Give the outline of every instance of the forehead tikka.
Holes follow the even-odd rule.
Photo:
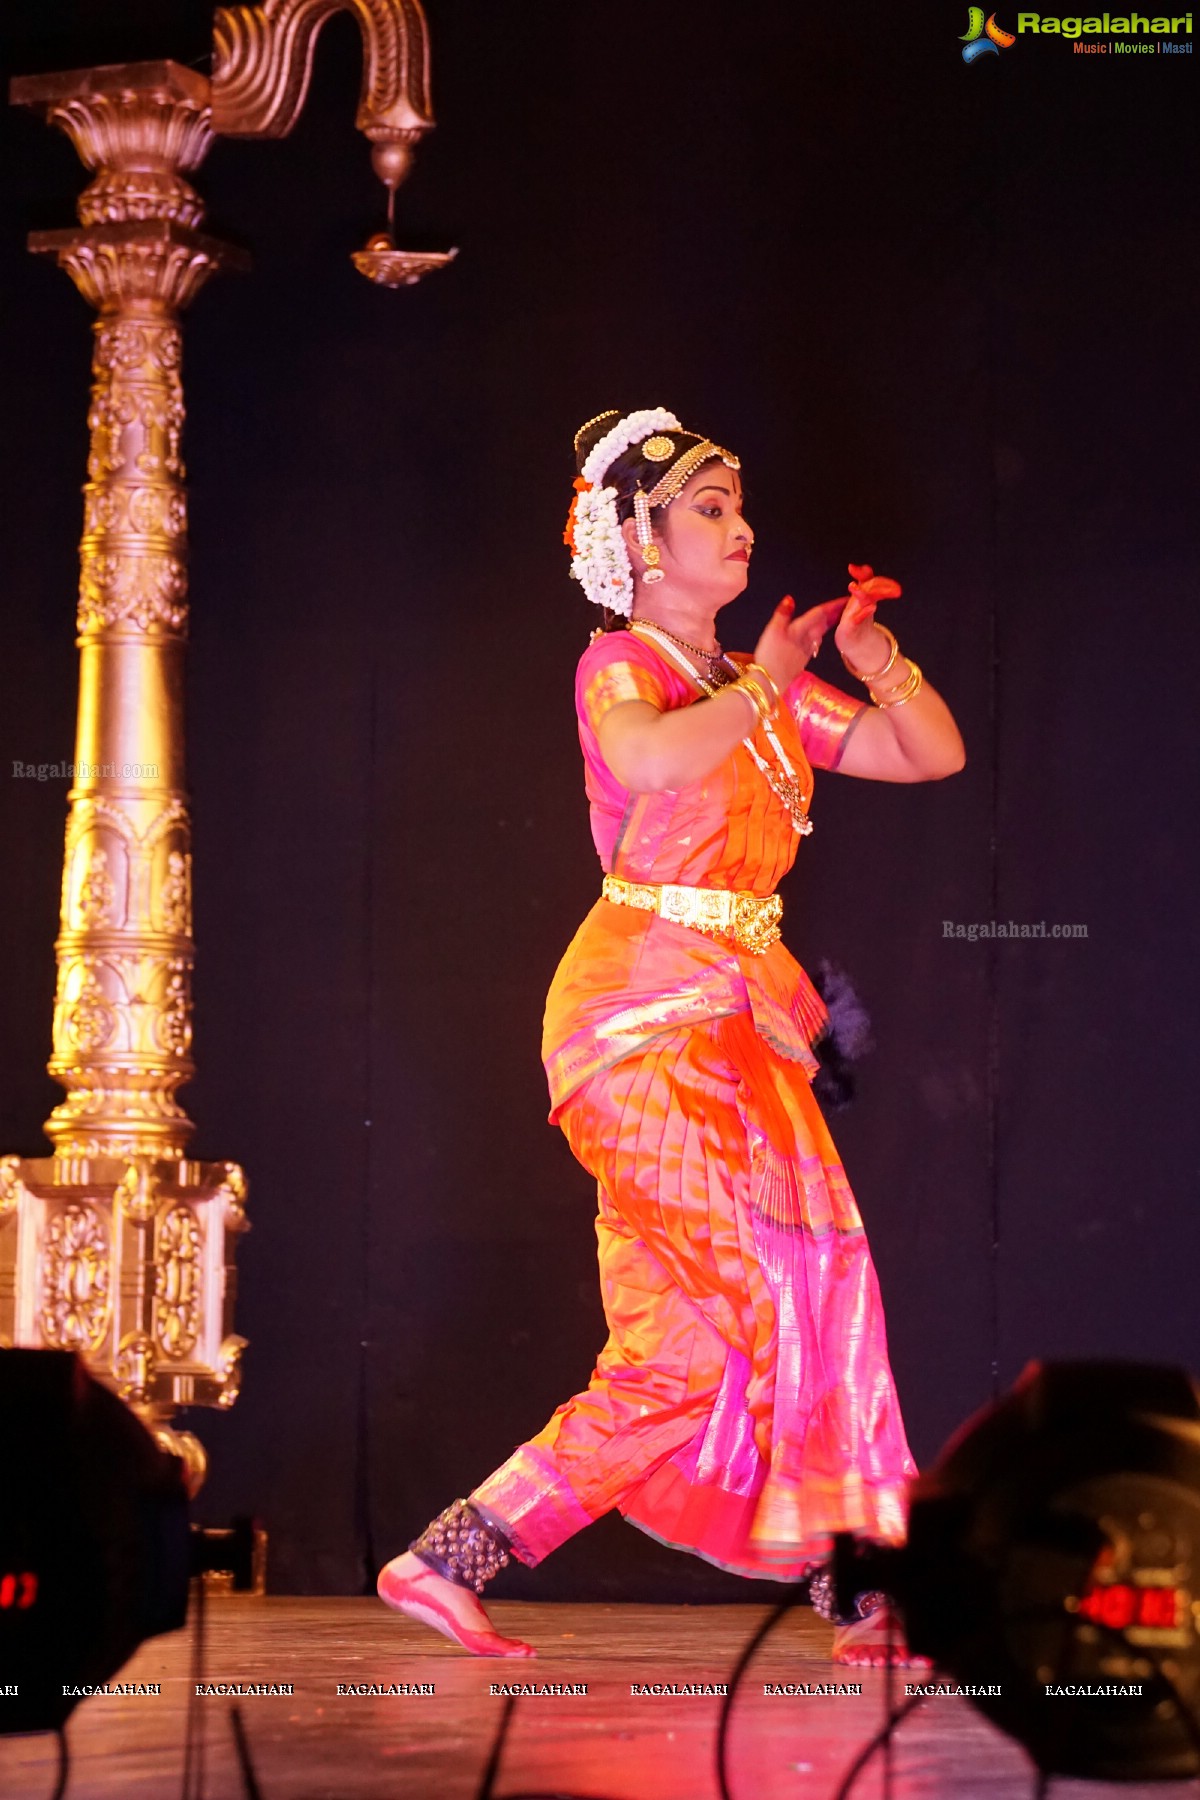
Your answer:
[[[717,458],[733,470],[740,470],[740,460],[732,453],[710,440],[703,440],[688,449],[667,471],[646,496],[648,507],[659,507],[670,503],[680,492],[692,474],[705,461]]]

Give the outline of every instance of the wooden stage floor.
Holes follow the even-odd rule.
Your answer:
[[[209,1601],[205,1681],[294,1686],[293,1695],[246,1697],[240,1703],[262,1800],[475,1800],[505,1701],[489,1691],[493,1682],[586,1685],[587,1693],[521,1698],[492,1793],[595,1796],[605,1800],[715,1800],[714,1751],[719,1697],[631,1695],[631,1684],[716,1684],[726,1680],[743,1644],[766,1613],[760,1606],[496,1604],[498,1626],[539,1645],[537,1661],[473,1660],[368,1599],[232,1598]],[[842,1669],[829,1662],[830,1629],[798,1607],[759,1654],[738,1701],[730,1737],[733,1800],[833,1799],[847,1766],[883,1717],[883,1673]],[[68,1724],[72,1769],[66,1800],[173,1800],[180,1794],[185,1710],[192,1681],[190,1631],[147,1643],[114,1681],[161,1684],[160,1696],[92,1698],[80,1704]],[[932,1698],[899,1730],[892,1793],[899,1800],[1026,1800],[1036,1787],[1025,1755],[959,1698]],[[0,1793],[4,1800],[50,1800],[58,1755],[52,1738],[0,1738]],[[234,1752],[227,1698],[204,1698],[206,1800],[241,1800],[245,1790]],[[1161,1800],[1198,1792],[1194,1783],[1104,1785],[1061,1780],[1050,1787],[1051,1800]],[[765,1683],[815,1684],[862,1681],[861,1696],[766,1696]],[[337,1686],[374,1683],[434,1686],[434,1693],[387,1697],[338,1695]],[[853,1800],[881,1800],[878,1771],[856,1784]]]

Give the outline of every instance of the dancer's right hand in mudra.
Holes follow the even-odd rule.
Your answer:
[[[662,710],[645,700],[631,699],[612,706],[600,721],[597,733],[601,754],[617,781],[634,792],[673,792],[702,779],[727,758],[754,727],[743,695],[726,687],[702,705],[679,705]],[[849,596],[824,603],[796,617],[790,595],[775,610],[759,640],[754,659],[763,666],[782,694],[815,654],[826,631],[834,625]]]
[[[847,601],[845,597],[819,604],[797,616],[793,597],[788,595],[776,607],[758,641],[753,659],[764,667],[782,693],[800,674],[817,653],[825,633],[834,627]]]

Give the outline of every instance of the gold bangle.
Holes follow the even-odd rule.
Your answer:
[[[843,663],[851,675],[867,684],[874,682],[888,673],[894,664],[899,653],[896,637],[889,629],[875,620],[875,625],[890,641],[891,649],[888,659],[880,669],[870,674],[865,674],[853,666],[843,654]]]
[[[780,691],[772,676],[764,667],[756,662],[750,662],[743,667],[743,677],[749,675],[764,684],[772,705],[772,710],[779,705]]]
[[[764,692],[752,679],[748,681],[741,677],[735,684],[745,694],[750,698],[756,713],[756,722],[765,721],[770,715],[771,709]]]
[[[718,691],[723,692],[727,691],[737,693],[746,698],[752,706],[755,716],[754,723],[755,727],[762,721],[762,704],[760,699],[739,679]]]
[[[771,715],[774,709],[769,702],[766,693],[753,677],[748,678],[744,674],[730,685],[749,699],[755,710],[755,723],[765,722]]]
[[[754,678],[744,678],[738,683],[753,699],[759,719],[764,722],[771,717],[775,709],[765,691]]]
[[[912,670],[917,666],[910,657],[904,657],[907,664],[907,671],[893,686],[883,689],[881,695],[876,683],[871,683],[871,692],[873,700],[880,698],[886,699],[903,689],[912,678]]]
[[[917,664],[909,659],[909,675],[901,685],[883,698],[872,695],[873,702],[881,711],[907,703],[920,692],[923,682],[922,672]]]
[[[770,717],[775,711],[778,704],[778,692],[766,671],[762,671],[762,680],[758,674],[751,674],[749,666],[743,673],[741,678],[751,690],[759,697],[759,701],[764,710],[764,717]]]
[[[915,663],[909,661],[909,671],[905,678],[893,688],[885,691],[883,695],[872,693],[872,702],[879,708],[885,710],[889,707],[904,703],[914,697],[919,690],[922,683],[921,671]]]

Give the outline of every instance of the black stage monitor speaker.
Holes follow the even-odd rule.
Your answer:
[[[0,1683],[18,1689],[0,1704],[0,1732],[15,1733],[58,1728],[88,1689],[109,1681],[145,1638],[181,1627],[186,1619],[190,1559],[187,1499],[181,1460],[161,1451],[135,1415],[69,1352],[0,1350]]]
[[[1183,1370],[1126,1363],[1029,1364],[1009,1395],[965,1424],[911,1490],[908,1544],[896,1551],[839,1540],[835,1560],[838,1595],[844,1606],[857,1591],[878,1586],[897,1596],[910,1646],[969,1688],[978,1708],[1025,1747],[1045,1773],[1103,1780],[1163,1780],[1200,1774],[1200,1392]]]

